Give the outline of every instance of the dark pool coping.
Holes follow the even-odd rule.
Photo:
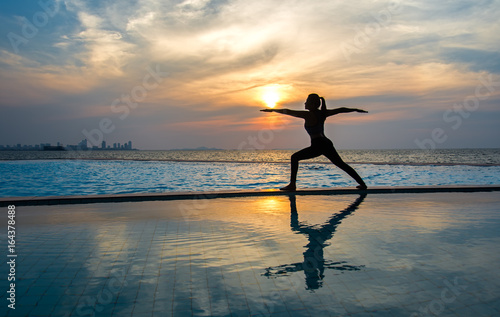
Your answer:
[[[76,204],[102,203],[117,202],[130,202],[151,201],[205,199],[226,198],[268,196],[299,195],[333,195],[356,194],[386,194],[409,193],[470,192],[483,192],[500,191],[500,185],[492,185],[470,186],[454,185],[452,186],[411,186],[391,187],[379,186],[371,187],[365,190],[360,190],[353,188],[342,187],[334,188],[320,188],[300,189],[294,192],[286,191],[281,191],[277,189],[261,190],[239,190],[196,192],[177,192],[155,193],[117,194],[76,196],[57,196],[35,197],[16,197],[0,198],[0,207],[4,207],[9,205],[22,206],[51,205]]]

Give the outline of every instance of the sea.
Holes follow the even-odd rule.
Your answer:
[[[182,192],[207,192],[225,190],[276,189],[288,184],[290,171],[289,160],[293,150],[213,150],[153,151],[137,150],[131,151],[93,150],[89,151],[0,151],[0,197],[17,197],[149,193]],[[423,186],[446,185],[500,185],[500,149],[460,149],[426,150],[338,150],[341,157],[355,169],[369,186]],[[328,188],[357,186],[356,182],[324,157],[300,162],[297,188]]]

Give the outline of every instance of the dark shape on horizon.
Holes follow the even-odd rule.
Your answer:
[[[349,175],[358,182],[357,189],[366,189],[367,187],[362,179],[353,168],[343,161],[333,145],[332,141],[325,136],[324,131],[324,125],[326,118],[337,114],[353,112],[367,113],[367,111],[359,109],[342,107],[334,109],[327,109],[325,99],[316,94],[310,94],[305,103],[305,108],[309,111],[301,111],[286,109],[263,109],[262,112],[275,112],[303,119],[305,120],[305,128],[311,139],[311,146],[303,149],[295,153],[291,156],[291,173],[289,185],[285,186],[281,190],[296,191],[296,181],[299,164],[299,161],[314,158],[324,154],[331,162]]]
[[[304,234],[310,242],[305,246],[307,250],[303,253],[304,261],[295,263],[266,268],[266,272],[261,275],[270,278],[284,276],[288,276],[293,273],[303,271],[305,275],[306,290],[313,290],[322,287],[325,269],[332,269],[338,271],[360,271],[365,265],[350,265],[343,261],[328,261],[324,259],[323,249],[330,244],[326,242],[332,238],[338,226],[344,219],[355,211],[367,196],[367,194],[361,194],[353,203],[343,210],[329,218],[323,225],[308,225],[301,223],[298,219],[298,213],[296,207],[296,199],[295,195],[290,195],[291,221],[291,230],[298,234]]]
[[[44,151],[66,151],[66,150],[63,146],[59,145],[57,146],[45,146],[41,149]]]

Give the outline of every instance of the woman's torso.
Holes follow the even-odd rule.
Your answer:
[[[306,117],[304,126],[311,139],[313,139],[321,137],[325,137],[324,130],[324,123],[326,119],[326,116],[324,115],[319,111],[311,111],[310,116]]]

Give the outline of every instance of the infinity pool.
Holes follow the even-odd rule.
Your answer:
[[[193,162],[94,160],[22,160],[20,161],[0,161],[0,197],[87,195],[176,192],[183,191],[219,191],[223,190],[278,189],[289,183],[289,163]],[[355,164],[354,167],[370,187],[377,186],[429,186],[452,185],[500,185],[500,166],[434,165],[389,165]],[[355,187],[356,183],[345,173],[331,164],[313,163],[305,163],[300,166],[298,182],[299,188],[322,188]]]
[[[23,207],[16,208],[17,233],[16,310],[8,309],[7,292],[2,293],[0,315],[16,316],[284,316],[498,316],[500,312],[500,252],[500,192],[477,193],[391,194],[263,197],[151,202]],[[8,266],[3,264],[0,274],[8,276]],[[1,237],[7,237],[6,226],[2,226]]]

